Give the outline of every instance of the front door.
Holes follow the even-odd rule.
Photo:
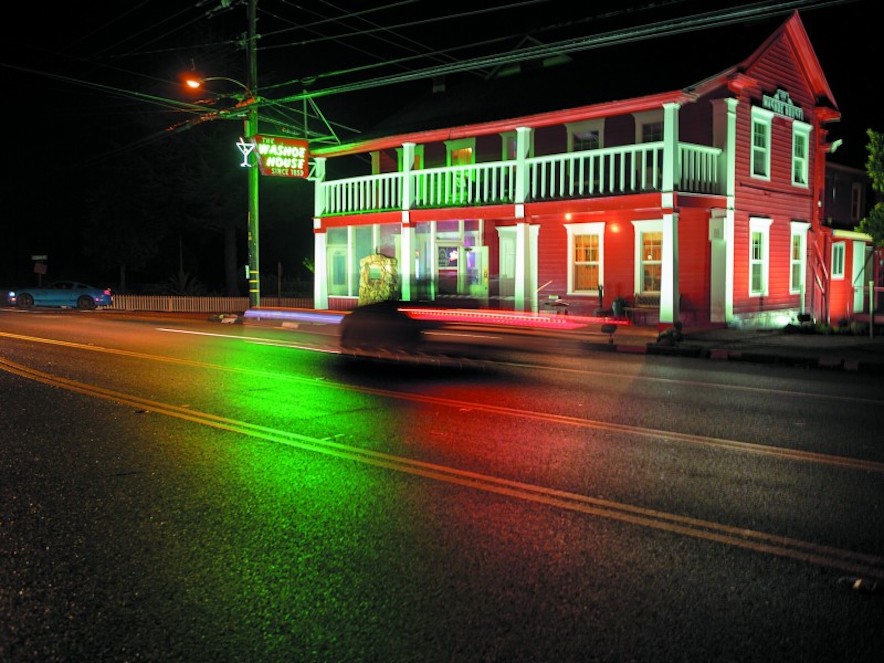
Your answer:
[[[463,294],[479,300],[482,306],[488,305],[489,290],[488,246],[475,246],[473,247],[460,247],[459,268],[459,294]]]

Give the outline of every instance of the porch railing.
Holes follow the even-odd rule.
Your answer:
[[[406,173],[388,173],[337,180],[316,182],[316,216],[324,216],[410,209],[521,203],[579,197],[622,195],[661,190],[664,154],[662,141],[527,158],[523,166],[516,160],[417,170]],[[724,194],[721,174],[722,149],[681,142],[679,152],[676,190],[695,193]],[[518,200],[518,183],[523,176],[527,185],[523,200]],[[405,176],[409,178],[409,197],[405,201]]]

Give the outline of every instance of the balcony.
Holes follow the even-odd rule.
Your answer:
[[[375,175],[330,181],[316,181],[316,216],[331,216],[391,211],[523,203],[632,194],[663,191],[664,147],[662,141],[527,158],[522,161],[500,161]],[[676,191],[707,194],[724,194],[722,149],[686,143],[679,143],[672,188]]]

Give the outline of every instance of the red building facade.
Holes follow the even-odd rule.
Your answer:
[[[573,313],[588,315],[621,307],[639,324],[719,324],[773,328],[797,321],[802,313],[825,322],[861,311],[863,298],[836,281],[861,282],[870,238],[854,232],[833,255],[833,229],[824,223],[828,125],[841,116],[799,16],[796,12],[746,60],[688,87],[657,94],[501,120],[386,136],[355,144],[313,149],[315,266],[314,302],[317,309],[349,309],[359,304],[363,259],[378,253],[395,259],[401,300],[410,301],[462,296],[479,300],[485,306],[540,312],[553,300],[564,299]],[[328,178],[336,159],[358,158],[372,167],[364,176]]]

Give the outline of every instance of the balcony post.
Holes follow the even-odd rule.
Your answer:
[[[529,186],[529,171],[527,159],[530,154],[530,149],[532,137],[532,129],[528,127],[516,127],[516,161],[515,203],[520,204],[525,202],[528,196]]]
[[[662,195],[661,207],[666,208],[672,208],[674,203],[673,192],[680,182],[680,159],[678,121],[680,105],[676,103],[668,103],[663,106],[664,113],[663,130],[663,166],[661,191]]]
[[[401,209],[405,211],[409,210],[413,201],[413,183],[411,175],[413,168],[415,156],[415,143],[403,143],[402,149],[401,200]]]
[[[321,217],[325,211],[325,188],[326,166],[326,157],[315,157],[313,160],[313,167],[310,179],[314,181],[314,217]]]

